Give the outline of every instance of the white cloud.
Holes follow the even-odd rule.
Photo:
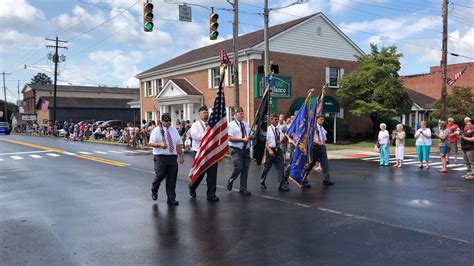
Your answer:
[[[32,43],[44,43],[44,38],[37,37],[22,33],[15,30],[11,30],[5,29],[7,30],[0,30],[0,52],[7,52],[12,50],[10,49],[32,49]]]
[[[350,0],[338,0],[336,1],[331,1],[329,2],[330,6],[330,11],[333,13],[341,13],[348,10],[354,5],[359,4],[355,2]],[[365,0],[367,1],[362,1],[362,3],[370,3],[368,4],[375,3],[383,3],[387,1],[383,0]]]
[[[96,51],[89,54],[89,58],[97,67],[101,67],[107,70],[100,73],[111,73],[113,78],[126,82],[128,82],[132,76],[133,77],[141,71],[137,65],[144,59],[144,54],[140,51],[133,50],[127,54],[120,50],[105,51],[99,50],[101,51]]]
[[[17,25],[20,23],[27,23],[29,24],[37,20],[45,20],[45,15],[41,11],[32,6],[25,0],[2,0],[0,3],[0,21],[3,28],[7,24],[14,23]]]
[[[103,12],[97,11],[94,13],[90,13],[80,6],[77,5],[72,8],[72,14],[65,13],[58,16],[52,19],[50,23],[59,33],[63,35],[66,34],[70,38],[78,35],[83,33],[104,22],[106,19]],[[83,38],[92,38],[91,35],[87,35],[80,36]]]
[[[275,25],[300,18],[309,15],[317,13],[323,11],[326,5],[327,1],[321,0],[313,0],[303,4],[294,5],[280,10],[271,11],[270,14],[270,22],[269,20],[270,25]],[[277,3],[271,6],[273,7],[281,7],[286,6],[296,1],[292,0],[281,0]]]

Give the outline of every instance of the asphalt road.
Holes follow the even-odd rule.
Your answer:
[[[288,193],[277,191],[276,173],[272,170],[267,179],[267,190],[260,189],[258,181],[262,168],[251,164],[249,186],[252,196],[244,196],[235,191],[229,192],[224,188],[232,168],[230,160],[226,159],[219,164],[218,192],[221,202],[211,203],[206,200],[204,181],[198,191],[198,198],[192,199],[188,194],[186,177],[192,161],[192,156],[186,156],[185,163],[180,166],[177,187],[178,207],[167,206],[164,185],[160,188],[158,202],[151,201],[150,186],[154,176],[151,154],[118,146],[65,141],[61,139],[14,135],[8,136],[0,135],[0,265],[108,265],[115,264],[138,265],[379,265],[395,264],[472,265],[474,258],[474,182],[460,178],[461,172],[455,170],[441,176],[433,167],[429,170],[406,166],[403,170],[379,166],[376,162],[360,160],[330,160],[331,176],[336,183],[335,187],[323,188],[320,172],[311,174],[312,189],[300,189],[292,184]]]

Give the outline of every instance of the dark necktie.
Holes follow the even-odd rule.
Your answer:
[[[280,144],[280,141],[279,132],[278,128],[276,128],[272,127],[275,138],[276,147],[274,148],[278,148]]]
[[[242,122],[238,122],[240,123],[240,127],[242,136],[242,138],[245,138],[246,136],[246,131],[244,125],[244,123]],[[244,149],[246,149],[247,145],[247,143],[244,143],[243,148]]]
[[[168,147],[170,152],[173,153],[174,151],[173,141],[171,135],[169,131],[169,127],[167,130],[167,135]]]

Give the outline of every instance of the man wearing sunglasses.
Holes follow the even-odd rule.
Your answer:
[[[158,197],[158,192],[161,182],[166,179],[166,191],[168,199],[167,202],[168,205],[179,205],[179,203],[176,199],[176,195],[175,191],[177,179],[178,167],[177,158],[181,165],[184,161],[182,145],[182,140],[176,128],[171,126],[171,117],[169,113],[164,113],[161,117],[161,126],[155,127],[151,133],[148,146],[153,147],[155,179],[152,185],[152,199],[156,201]]]

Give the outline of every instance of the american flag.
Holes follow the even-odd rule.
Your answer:
[[[42,112],[47,112],[48,110],[49,105],[49,101],[45,100],[44,100],[41,105],[41,108]]]
[[[215,100],[211,115],[210,114],[209,122],[201,142],[200,146],[193,163],[189,175],[190,184],[192,185],[198,178],[202,174],[210,167],[222,159],[228,151],[228,138],[227,123],[224,92],[222,84],[223,83],[225,70],[221,69],[221,82]]]
[[[467,68],[467,66],[465,66],[462,70],[458,72],[454,75],[453,79],[452,79],[448,77],[447,80],[447,85],[451,86],[460,78]]]

